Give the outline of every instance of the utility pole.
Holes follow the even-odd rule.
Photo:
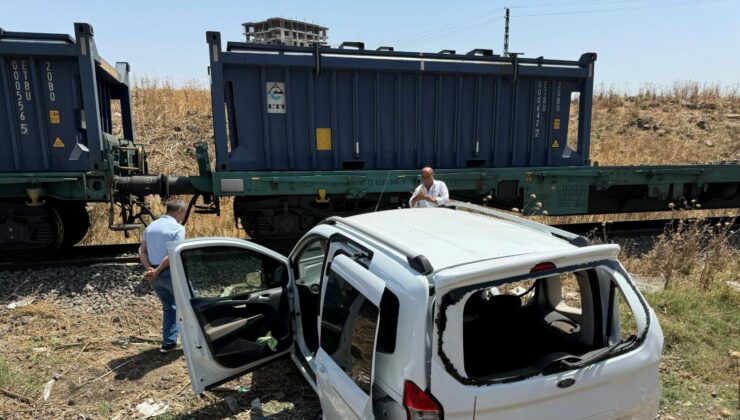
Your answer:
[[[508,49],[509,47],[509,26],[510,14],[510,10],[507,6],[505,9],[505,25],[504,44],[503,55],[506,57],[510,56],[509,55]]]

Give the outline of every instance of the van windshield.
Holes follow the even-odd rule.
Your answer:
[[[508,280],[501,280],[447,293],[441,298],[440,317],[444,319],[438,331],[438,351],[451,373],[464,383],[505,382],[582,367],[599,361],[631,348],[645,335],[638,328],[635,311],[642,311],[637,318],[646,319],[645,307],[633,303],[641,300],[629,289],[634,308],[630,306],[620,285],[627,285],[626,275],[618,264],[609,262],[605,265],[598,265],[571,270],[552,270]]]

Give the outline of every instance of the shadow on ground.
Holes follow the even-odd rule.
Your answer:
[[[221,419],[231,417],[241,418],[247,414],[253,419],[267,418],[274,419],[301,419],[312,420],[317,418],[320,411],[320,405],[317,397],[308,383],[295,366],[292,360],[287,359],[282,361],[273,363],[252,373],[251,382],[242,378],[227,383],[208,392],[204,398],[216,400],[207,406],[180,416],[183,419]],[[261,411],[251,408],[254,406],[261,407]],[[258,398],[260,404],[252,404]],[[226,401],[232,399],[231,405]]]
[[[178,360],[183,354],[181,350],[174,350],[165,354],[160,353],[158,348],[154,348],[140,353],[121,358],[115,359],[107,363],[108,368],[116,371],[115,380],[138,380],[144,377],[147,373]]]

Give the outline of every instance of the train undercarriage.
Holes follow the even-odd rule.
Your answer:
[[[262,244],[285,253],[289,252],[295,242],[314,226],[329,216],[345,217],[363,213],[408,207],[409,193],[385,193],[381,194],[367,194],[361,198],[349,199],[342,195],[329,195],[323,198],[312,196],[251,197],[241,196],[234,199],[234,214],[246,234]],[[697,189],[691,185],[677,185],[676,190],[662,197],[653,197],[646,185],[626,185],[603,189],[593,187],[589,189],[586,211],[572,214],[598,214],[666,211],[673,209],[727,209],[740,208],[740,183],[720,183]],[[521,187],[512,189],[507,184],[501,191],[493,190],[486,194],[476,191],[451,191],[452,199],[510,210],[517,209],[526,214],[548,214],[544,206],[537,206],[538,200],[536,193],[533,198],[528,189]]]

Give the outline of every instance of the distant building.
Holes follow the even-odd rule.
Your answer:
[[[327,34],[328,28],[305,22],[275,17],[259,22],[248,22],[242,24],[247,42],[273,44],[281,44],[295,46],[310,46],[316,43],[326,46],[328,38]]]

